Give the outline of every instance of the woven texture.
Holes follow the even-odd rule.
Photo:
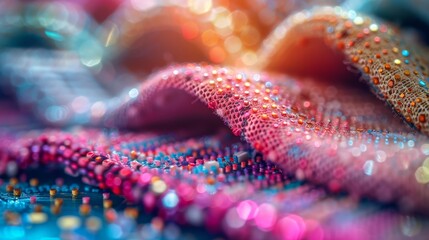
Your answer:
[[[336,213],[348,215],[359,200],[367,198],[396,206],[403,212],[427,214],[429,197],[427,186],[429,182],[429,144],[425,135],[429,134],[426,61],[419,57],[419,50],[402,40],[395,29],[364,16],[351,16],[339,9],[323,9],[312,12],[298,13],[281,24],[265,42],[261,55],[260,69],[270,69],[283,64],[282,58],[294,58],[288,53],[295,47],[305,48],[308,38],[320,41],[347,60],[347,64],[360,71],[365,86],[356,87],[351,83],[330,82],[315,78],[289,77],[279,74],[200,64],[187,64],[171,66],[152,75],[141,84],[135,97],[126,96],[119,108],[110,110],[101,126],[123,130],[106,134],[101,130],[88,130],[68,132],[52,131],[5,135],[1,137],[0,173],[9,173],[35,165],[62,164],[69,175],[81,175],[85,182],[124,196],[131,202],[139,202],[149,211],[161,204],[167,188],[178,193],[180,200],[179,211],[174,214],[163,208],[160,214],[180,222],[196,201],[204,206],[204,223],[208,229],[229,228],[227,236],[240,238],[319,239],[342,239],[355,233],[357,239],[378,238],[373,233],[380,229],[383,237],[401,238],[398,226],[404,223],[404,215],[388,211],[355,219],[354,224],[341,223],[334,217]],[[275,186],[279,189],[292,180],[308,181],[318,188],[268,194],[260,190]],[[343,201],[325,196],[345,192],[349,198]],[[215,186],[216,191],[201,190],[204,184]],[[251,209],[244,217],[240,215],[242,206]],[[418,237],[424,237],[428,228],[423,228]],[[223,131],[222,122],[229,128],[228,132]],[[145,132],[140,134],[126,132],[136,130]],[[263,180],[253,181],[259,174]],[[241,138],[241,143],[231,135]]]

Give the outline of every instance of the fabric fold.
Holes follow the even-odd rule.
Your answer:
[[[58,131],[1,137],[0,174],[11,174],[32,165],[63,164],[67,174],[83,176],[83,181],[126,197],[131,202],[140,202],[149,211],[163,199],[167,186],[174,186],[184,209],[190,204],[180,192],[196,195],[195,201],[207,202],[206,224],[209,229],[219,227],[216,221],[228,221],[241,218],[240,226],[230,232],[231,236],[247,237],[243,226],[257,224],[260,231],[280,238],[288,235],[282,230],[291,220],[298,228],[295,238],[310,237],[318,228],[311,217],[303,219],[290,213],[291,209],[279,211],[293,194],[273,199],[257,191],[261,188],[245,181],[229,187],[224,174],[227,167],[250,166],[263,157],[264,162],[257,166],[269,177],[261,185],[280,185],[285,178],[308,182],[323,189],[308,198],[308,202],[319,201],[318,205],[329,205],[330,211],[338,211],[324,196],[329,193],[344,193],[359,200],[368,198],[383,203],[396,205],[402,212],[428,214],[429,142],[425,134],[429,133],[428,113],[427,64],[420,55],[421,47],[413,47],[399,36],[395,29],[366,17],[337,8],[325,8],[307,12],[301,12],[285,20],[265,42],[261,52],[260,69],[252,70],[192,63],[170,66],[150,76],[133,92],[124,97],[123,104],[116,109],[111,109],[100,126],[121,131],[105,134],[101,129],[67,132]],[[347,61],[346,65],[333,63],[339,68],[350,66],[360,71],[361,78],[369,87],[353,85],[358,79],[347,79],[347,74],[333,82],[325,78],[292,76],[272,72],[279,69],[288,69],[293,62],[293,50],[305,49],[311,41],[324,44],[330,50]],[[235,149],[237,153],[229,166],[212,154],[198,166],[194,157],[186,156],[187,165],[181,165],[186,154],[190,155],[203,148],[204,153],[216,149],[223,153],[221,145],[235,140],[231,133],[242,140]],[[272,221],[268,227],[264,217],[248,219],[238,216],[241,203],[266,211]],[[328,237],[343,238],[348,233],[335,233],[336,219],[327,219],[323,228]],[[307,56],[309,64],[338,60],[337,56],[321,56],[315,52]],[[202,180],[198,176],[210,176],[205,180],[210,186],[218,183],[221,187],[212,193],[208,191],[197,192]],[[339,202],[339,209],[357,203],[350,201]],[[371,229],[378,219],[361,223]],[[401,218],[395,214],[392,220],[397,225]],[[304,203],[297,208],[305,215]],[[164,161],[165,152],[174,156]],[[225,124],[229,129],[229,133],[221,132]],[[154,153],[161,153],[159,159],[153,159]],[[336,68],[325,72],[335,75]],[[204,141],[196,137],[207,137]],[[253,198],[245,203],[247,197]]]

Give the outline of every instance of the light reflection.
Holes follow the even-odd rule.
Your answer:
[[[83,96],[78,96],[72,101],[71,105],[73,110],[77,113],[83,113],[89,110],[89,105],[90,103],[87,97]]]
[[[235,208],[231,208],[231,210],[230,208],[226,214],[225,219],[227,226],[235,229],[243,227],[246,221],[239,217]]]
[[[302,239],[302,236],[306,229],[305,225],[301,217],[300,217],[296,215],[289,215],[279,220],[277,224],[279,231],[280,229],[282,239]]]
[[[237,207],[237,212],[241,219],[245,220],[249,220],[253,219],[256,215],[258,206],[254,201],[248,200],[247,200],[240,202],[240,203]]]
[[[152,182],[151,188],[152,190],[155,194],[161,194],[166,191],[167,187],[167,186],[165,182],[159,179]]]
[[[59,227],[63,230],[73,230],[79,228],[81,224],[81,221],[79,217],[75,216],[66,216],[68,215],[58,218],[57,223],[58,227]]]
[[[364,173],[369,176],[373,175],[374,171],[374,161],[372,160],[367,160],[364,165],[363,168]]]
[[[240,51],[242,47],[242,45],[241,41],[238,37],[234,36],[229,36],[225,41],[225,46],[228,52],[232,53],[236,53]]]
[[[142,11],[147,11],[157,6],[157,1],[155,0],[131,0],[131,3],[133,7],[137,10]]]
[[[270,231],[274,225],[277,219],[277,211],[272,205],[267,203],[262,203],[257,210],[256,216],[254,220],[258,228],[264,231]]]
[[[162,201],[165,207],[166,206],[168,208],[173,208],[177,206],[179,202],[179,199],[177,195],[174,191],[170,191],[172,192],[168,192],[163,198]]]
[[[429,155],[429,144],[427,143],[423,144],[422,145],[420,148],[423,154],[425,155]]]
[[[51,122],[59,122],[65,120],[65,119],[68,115],[68,109],[63,106],[59,106],[53,105],[55,106],[50,106],[46,109],[45,114],[46,119]]]
[[[415,175],[415,177],[417,182],[423,184],[429,183],[429,168],[428,168],[425,166],[421,166],[416,170]]]
[[[421,230],[421,224],[416,218],[409,216],[405,216],[403,220],[402,219],[401,229],[403,234],[408,237],[412,237],[417,235]]]
[[[188,0],[188,6],[191,11],[197,14],[203,14],[209,12],[212,7],[212,0]]]
[[[101,117],[105,114],[106,110],[106,107],[104,103],[99,101],[93,104],[91,108],[91,112],[92,116],[97,117]]]
[[[64,37],[60,34],[56,32],[52,31],[45,30],[45,35],[50,38],[56,41],[63,41],[64,39]]]
[[[129,97],[132,98],[136,98],[139,94],[139,93],[138,89],[134,88],[132,88],[128,93]]]

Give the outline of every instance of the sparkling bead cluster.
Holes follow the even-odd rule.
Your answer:
[[[319,38],[333,48],[345,54],[350,63],[362,72],[365,81],[381,99],[394,109],[407,123],[426,134],[429,134],[428,113],[428,79],[427,60],[418,53],[424,47],[414,46],[400,37],[397,29],[376,21],[366,16],[361,16],[353,11],[346,11],[337,7],[319,9],[309,12],[304,12],[292,16],[279,25],[272,35],[266,40],[265,47],[261,52],[263,56],[261,62],[269,66],[271,61],[288,57],[287,52],[281,52],[277,51],[287,39],[303,39],[311,37]]]
[[[405,209],[425,209],[425,199],[429,198],[429,193],[424,190],[426,186],[416,179],[415,173],[426,157],[425,137],[412,134],[384,110],[384,106],[373,102],[355,101],[361,98],[360,92],[349,91],[343,95],[338,94],[333,98],[330,91],[320,91],[319,95],[313,92],[315,86],[325,89],[319,83],[301,84],[289,79],[272,77],[263,73],[256,73],[225,68],[190,64],[185,66],[172,67],[155,75],[141,86],[138,98],[129,99],[118,112],[112,114],[109,122],[115,126],[136,128],[143,125],[154,115],[162,111],[162,107],[155,112],[145,104],[162,97],[164,89],[178,89],[177,98],[184,93],[197,97],[225,121],[235,135],[240,136],[251,144],[253,148],[263,153],[266,158],[278,164],[288,173],[300,178],[327,185],[332,192],[345,190],[356,195],[367,196],[383,201],[399,203]],[[373,116],[367,114],[368,105],[374,112]],[[337,99],[346,99],[341,105]],[[379,116],[380,112],[387,114]]]
[[[323,189],[312,187],[287,177],[275,164],[266,161],[262,155],[241,142],[226,146],[221,143],[224,135],[212,135],[198,139],[172,135],[115,133],[106,135],[97,131],[77,132],[73,134],[57,132],[45,132],[42,137],[27,136],[17,141],[15,147],[9,150],[7,160],[1,163],[8,169],[28,169],[28,166],[48,166],[64,164],[67,173],[75,176],[80,175],[85,182],[124,196],[128,201],[138,204],[147,212],[157,212],[160,222],[173,220],[181,224],[203,226],[214,231],[222,230],[227,236],[243,239],[256,239],[261,236],[279,239],[286,238],[309,238],[320,239],[324,237],[339,239],[347,235],[358,224],[368,235],[358,235],[367,238],[374,237],[368,234],[379,232],[372,228],[385,229],[395,238],[399,238],[410,231],[416,237],[427,234],[424,222],[415,217],[402,221],[403,216],[396,214],[385,215],[377,212],[354,219],[351,226],[344,225],[344,232],[338,232],[339,223],[331,222],[327,219],[352,214],[356,211],[366,212],[366,207],[357,205],[356,201],[349,197],[329,197]],[[115,223],[118,219],[107,192],[103,193],[104,218],[109,222]],[[49,193],[54,200],[51,210],[52,214],[57,215],[61,212],[62,199],[57,197],[57,188],[50,188]],[[91,218],[91,199],[83,196],[79,214]],[[63,229],[69,220],[81,221],[78,217],[62,216],[58,218],[58,225]],[[11,179],[10,185],[16,198],[27,197],[18,195],[17,181]],[[130,208],[123,212],[134,220],[138,214],[138,210]],[[35,210],[39,215],[44,213],[37,205],[37,198],[30,198]],[[74,197],[79,197],[81,193],[77,188],[70,188],[70,194]],[[38,179],[31,179],[29,183],[37,187]],[[8,213],[8,219],[16,219],[14,213]],[[89,139],[98,139],[95,144]]]

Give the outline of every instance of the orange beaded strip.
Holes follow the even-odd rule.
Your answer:
[[[275,29],[265,42],[260,55],[261,66],[269,69],[272,62],[288,58],[287,45],[299,38],[319,38],[329,46],[343,53],[350,62],[349,64],[359,69],[363,74],[364,81],[371,86],[377,95],[389,105],[410,125],[424,133],[429,135],[429,127],[428,74],[427,61],[420,56],[419,51],[422,47],[418,47],[403,40],[395,29],[384,24],[380,24],[369,17],[357,15],[354,11],[346,11],[337,7],[320,9],[310,12],[301,12],[287,19]],[[322,58],[324,56],[311,56]],[[282,51],[279,49],[287,49]]]

